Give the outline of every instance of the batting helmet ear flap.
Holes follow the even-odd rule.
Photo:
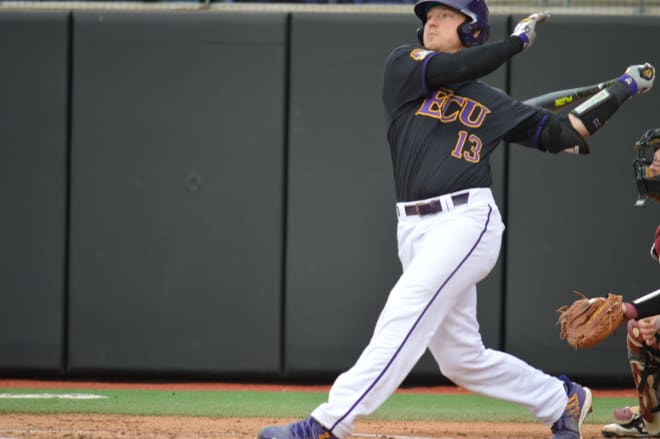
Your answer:
[[[423,35],[424,31],[424,26],[417,28],[417,37],[420,44],[424,47]]]

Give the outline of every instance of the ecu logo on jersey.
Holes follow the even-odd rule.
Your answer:
[[[410,56],[413,60],[417,61],[421,61],[425,59],[429,54],[433,53],[432,51],[420,48],[416,48],[410,52]]]

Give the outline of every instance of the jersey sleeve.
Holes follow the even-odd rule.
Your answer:
[[[386,60],[385,64],[382,97],[385,109],[390,118],[394,118],[403,105],[409,102],[424,96],[429,93],[424,80],[424,73],[427,61],[437,53],[411,45],[406,45],[399,47],[392,51]]]
[[[425,73],[425,77],[429,84],[429,88],[435,88],[459,82],[477,80],[496,70],[512,57],[521,51],[523,47],[521,39],[515,36],[511,36],[502,40],[468,48],[454,53],[448,53],[436,52],[437,56],[430,58]]]
[[[523,48],[520,38],[514,37],[504,39],[500,41],[451,53],[437,52],[413,45],[406,45],[396,48],[388,57],[385,64],[385,68],[383,88],[383,101],[389,117],[393,118],[397,113],[397,107],[420,97],[428,97],[432,91],[442,86],[451,88],[459,84],[475,80],[495,70]]]
[[[550,116],[546,110],[524,104],[518,101],[513,101],[511,110],[514,120],[513,128],[503,137],[503,141],[515,143],[534,148],[539,149],[539,137],[543,128]]]

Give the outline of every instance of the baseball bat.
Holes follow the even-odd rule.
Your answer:
[[[544,108],[554,112],[558,111],[565,107],[579,103],[594,95],[605,88],[609,87],[618,78],[614,78],[609,80],[598,83],[580,87],[560,90],[551,92],[525,100],[523,103],[530,105]]]

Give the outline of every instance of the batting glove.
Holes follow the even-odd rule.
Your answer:
[[[655,77],[655,67],[648,62],[643,64],[629,66],[625,71],[623,75],[618,78],[627,85],[630,91],[632,96],[639,94],[645,93],[651,90]]]
[[[511,35],[519,37],[522,41],[524,45],[523,48],[526,49],[532,45],[536,37],[536,25],[545,22],[551,15],[547,12],[540,12],[531,15],[519,21]]]

